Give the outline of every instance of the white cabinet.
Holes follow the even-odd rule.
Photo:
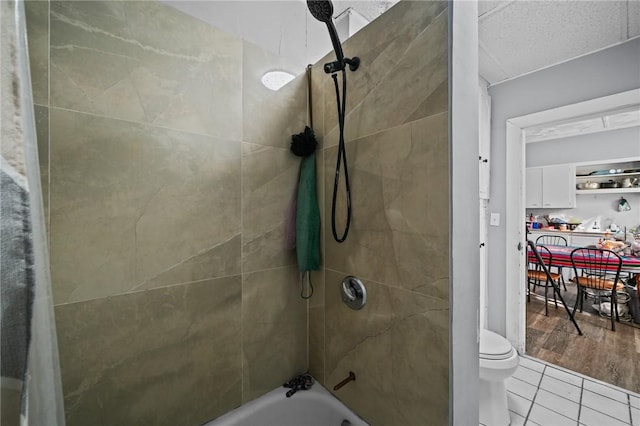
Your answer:
[[[571,165],[553,166],[543,167],[543,208],[571,208],[575,207],[576,198],[575,197],[575,167]]]
[[[526,208],[541,208],[543,195],[542,184],[542,167],[526,168]]]
[[[526,169],[526,208],[574,208],[576,200],[575,183],[575,167],[572,165],[556,165],[558,166],[535,167]]]

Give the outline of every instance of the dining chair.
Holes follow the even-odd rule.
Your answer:
[[[543,234],[536,239],[535,244],[562,246],[568,246],[567,239],[563,236],[559,235],[555,235]],[[550,265],[551,267],[555,268],[555,270],[560,276],[561,282],[563,287],[566,292],[567,290],[566,283],[565,283],[562,266]]]
[[[568,307],[562,295],[558,284],[554,280],[554,279],[546,265],[544,260],[541,256],[539,251],[535,244],[531,240],[527,240],[528,254],[529,259],[534,259],[541,267],[542,272],[546,275],[548,282],[552,283],[554,294],[554,301],[556,296],[563,306],[569,318],[579,335],[583,335],[581,330],[575,319],[573,312]],[[547,303],[545,303],[545,308],[547,307]]]
[[[527,294],[527,298],[530,302],[531,285],[533,284],[534,293],[537,286],[544,286],[545,290],[545,316],[548,316],[548,291],[551,286],[552,290],[555,285],[559,287],[561,276],[560,274],[550,272],[550,266],[552,263],[552,255],[548,248],[543,245],[534,244],[530,244],[529,249],[535,254],[536,250],[538,254],[536,257],[530,256],[529,265],[527,273],[528,283]],[[556,292],[553,290],[554,305],[557,308]],[[546,266],[546,272],[543,266]]]
[[[601,302],[602,298],[606,298],[610,300],[611,307],[610,311],[611,323],[611,329],[615,332],[615,321],[619,322],[619,318],[616,292],[624,289],[624,285],[620,280],[620,274],[622,263],[622,258],[612,251],[604,249],[587,247],[573,249],[570,256],[575,274],[573,279],[577,286],[578,291],[576,301],[573,310],[574,314],[579,304],[581,313],[582,311],[587,288],[592,291],[599,310],[601,311]]]

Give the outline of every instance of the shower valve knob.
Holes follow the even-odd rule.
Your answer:
[[[367,297],[366,288],[360,279],[354,276],[346,276],[342,282],[342,299],[345,304],[352,309],[359,310],[363,308],[366,303]]]

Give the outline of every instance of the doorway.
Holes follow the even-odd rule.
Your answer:
[[[523,222],[525,215],[525,164],[526,129],[575,119],[581,117],[636,105],[640,97],[640,89],[633,90],[591,100],[533,113],[507,120],[506,125],[506,242],[506,282],[519,283],[521,285],[506,285],[506,317],[517,319],[506,323],[506,336],[520,353],[527,353],[526,324],[526,237]],[[576,335],[577,331],[569,325]]]

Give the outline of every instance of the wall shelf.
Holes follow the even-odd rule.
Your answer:
[[[589,175],[577,175],[576,178],[578,180],[589,180],[605,178],[622,177],[640,177],[640,172],[629,172],[625,173],[613,173],[609,174]]]
[[[594,195],[599,194],[621,194],[640,193],[640,187],[637,182],[640,181],[640,161],[635,160],[631,162],[606,164],[600,165],[591,165],[588,169],[583,166],[576,169],[580,172],[576,176],[576,183],[592,182],[597,183],[606,183],[610,181],[616,181],[620,183],[625,179],[630,180],[634,186],[623,188],[609,188],[587,189],[576,189],[576,194],[581,195],[590,194]],[[588,174],[589,171],[595,171],[609,170],[614,169],[622,170],[625,172],[617,173],[595,174]]]
[[[636,193],[640,193],[640,188],[604,188],[602,189],[594,189],[576,190],[576,195],[595,194],[615,194]]]

